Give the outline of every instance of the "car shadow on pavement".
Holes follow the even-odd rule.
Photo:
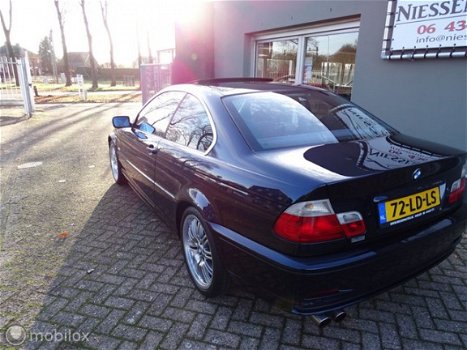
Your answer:
[[[208,323],[214,322],[214,328],[218,328],[227,323],[241,300],[239,312],[253,304],[253,295],[235,290],[229,294],[208,300],[196,291],[185,268],[180,242],[176,234],[168,229],[148,206],[144,204],[128,186],[112,185],[101,199],[83,228],[77,235],[61,235],[54,244],[61,244],[59,240],[74,239],[72,246],[47,291],[40,311],[29,333],[27,348],[35,348],[53,343],[58,343],[102,349],[111,349],[123,344],[141,345],[145,341],[155,344],[157,338],[169,348],[175,348],[187,335],[193,339],[203,339]]]

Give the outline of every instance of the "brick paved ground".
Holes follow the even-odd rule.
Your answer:
[[[164,349],[184,348],[189,349],[228,348],[251,349],[380,349],[459,349],[467,347],[467,240],[465,236],[455,253],[443,263],[404,285],[347,310],[349,315],[344,322],[319,329],[307,318],[292,315],[236,287],[227,295],[207,300],[193,288],[184,266],[179,242],[175,236],[136,196],[129,188],[113,185],[107,162],[106,135],[110,128],[111,115],[124,113],[125,109],[136,110],[137,104],[121,105],[96,105],[46,106],[34,118],[5,126],[2,130],[1,165],[2,177],[2,249],[0,253],[0,330],[4,332],[12,324],[23,325],[29,332],[89,334],[89,339],[81,342],[50,342],[36,338],[22,347],[31,348]],[[34,168],[17,169],[18,165],[39,160],[43,164]]]

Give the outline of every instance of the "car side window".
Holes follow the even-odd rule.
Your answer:
[[[206,110],[199,100],[188,93],[177,110],[168,127],[166,135],[167,139],[185,146],[202,151],[207,151],[213,141],[213,126],[212,126]]]
[[[162,137],[165,134],[166,130],[172,116],[180,102],[183,98],[185,94],[184,92],[170,91],[159,95],[149,102],[140,112],[137,119],[136,126],[138,129],[147,133],[153,133]]]

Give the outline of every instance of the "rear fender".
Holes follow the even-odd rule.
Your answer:
[[[175,225],[179,234],[180,224],[184,211],[189,207],[193,207],[197,209],[202,215],[205,220],[209,222],[219,222],[218,218],[218,214],[214,207],[205,195],[197,188],[190,188],[185,191],[182,191],[183,195],[177,198],[177,203],[175,215]]]
[[[203,216],[206,221],[214,222],[218,222],[218,218],[213,205],[210,202],[206,196],[199,189],[195,188],[191,188],[187,191],[191,202],[195,208],[196,208],[201,212]]]

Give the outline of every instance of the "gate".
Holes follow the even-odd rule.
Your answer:
[[[12,59],[5,57],[0,57],[0,106],[14,106],[23,105],[25,113],[31,117],[35,107],[32,91],[32,82],[28,59],[27,56],[17,59]],[[16,81],[15,74],[18,74],[19,87],[17,86]]]
[[[171,64],[142,64],[140,67],[140,82],[142,93],[142,99],[144,104],[154,95],[160,90],[165,87],[171,84]]]

